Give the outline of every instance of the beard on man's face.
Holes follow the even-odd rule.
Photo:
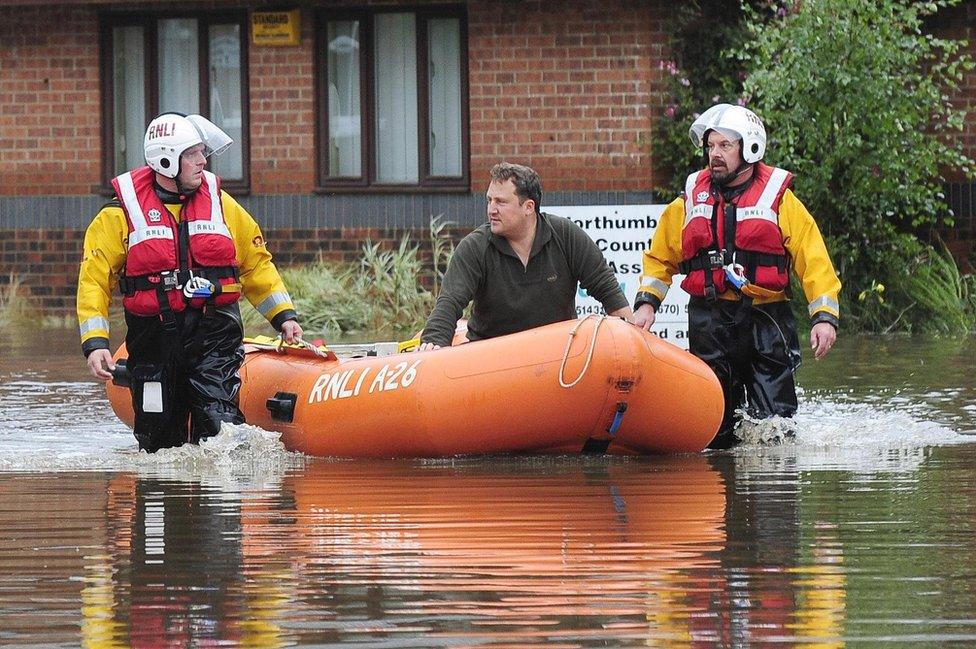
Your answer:
[[[716,166],[710,166],[711,181],[720,186],[723,186],[734,179],[735,175],[729,168],[723,165],[721,166]]]

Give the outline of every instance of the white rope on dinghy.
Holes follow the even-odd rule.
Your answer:
[[[587,372],[593,356],[598,332],[602,324],[607,318],[607,316],[594,314],[582,319],[578,322],[570,333],[560,367],[559,372],[559,382],[562,388],[569,388],[574,386],[584,377]],[[565,368],[569,355],[570,349],[574,339],[582,325],[591,318],[597,318],[586,359],[584,365],[579,374],[572,382],[567,383],[564,376]]]

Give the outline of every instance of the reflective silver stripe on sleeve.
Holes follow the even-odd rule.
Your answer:
[[[756,207],[771,209],[774,201],[782,188],[788,176],[788,172],[779,168],[774,168],[764,190],[756,203]]]
[[[107,332],[109,331],[110,325],[108,319],[100,316],[96,316],[88,319],[80,324],[79,327],[80,335],[84,336],[87,333],[94,330],[103,330]]]
[[[808,311],[811,316],[815,314],[818,310],[824,309],[835,315],[839,315],[839,305],[837,301],[827,296],[822,296],[809,303]]]
[[[281,304],[291,303],[291,299],[288,293],[284,292],[278,292],[272,294],[256,306],[256,310],[260,313],[267,319],[268,315],[273,308]]]
[[[660,299],[663,301],[669,290],[669,285],[659,279],[653,278],[642,278],[641,284],[638,290],[651,289],[660,294]]]

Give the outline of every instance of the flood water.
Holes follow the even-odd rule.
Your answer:
[[[230,428],[206,444],[147,455],[137,453],[131,433],[113,417],[101,387],[89,379],[72,332],[39,332],[4,338],[0,363],[0,646],[91,647],[292,646],[449,647],[745,646],[775,644],[939,646],[976,643],[976,434],[976,340],[843,338],[825,362],[804,361],[797,441],[777,446],[751,444],[729,451],[661,458],[503,457],[400,461],[344,461],[307,458],[284,451],[276,437],[249,426]]]

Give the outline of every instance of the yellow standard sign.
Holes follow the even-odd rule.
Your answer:
[[[262,12],[256,11],[252,13],[251,25],[252,29],[252,42],[256,45],[287,46],[299,45],[301,40],[300,17],[300,9],[296,9],[289,11],[272,11]]]

